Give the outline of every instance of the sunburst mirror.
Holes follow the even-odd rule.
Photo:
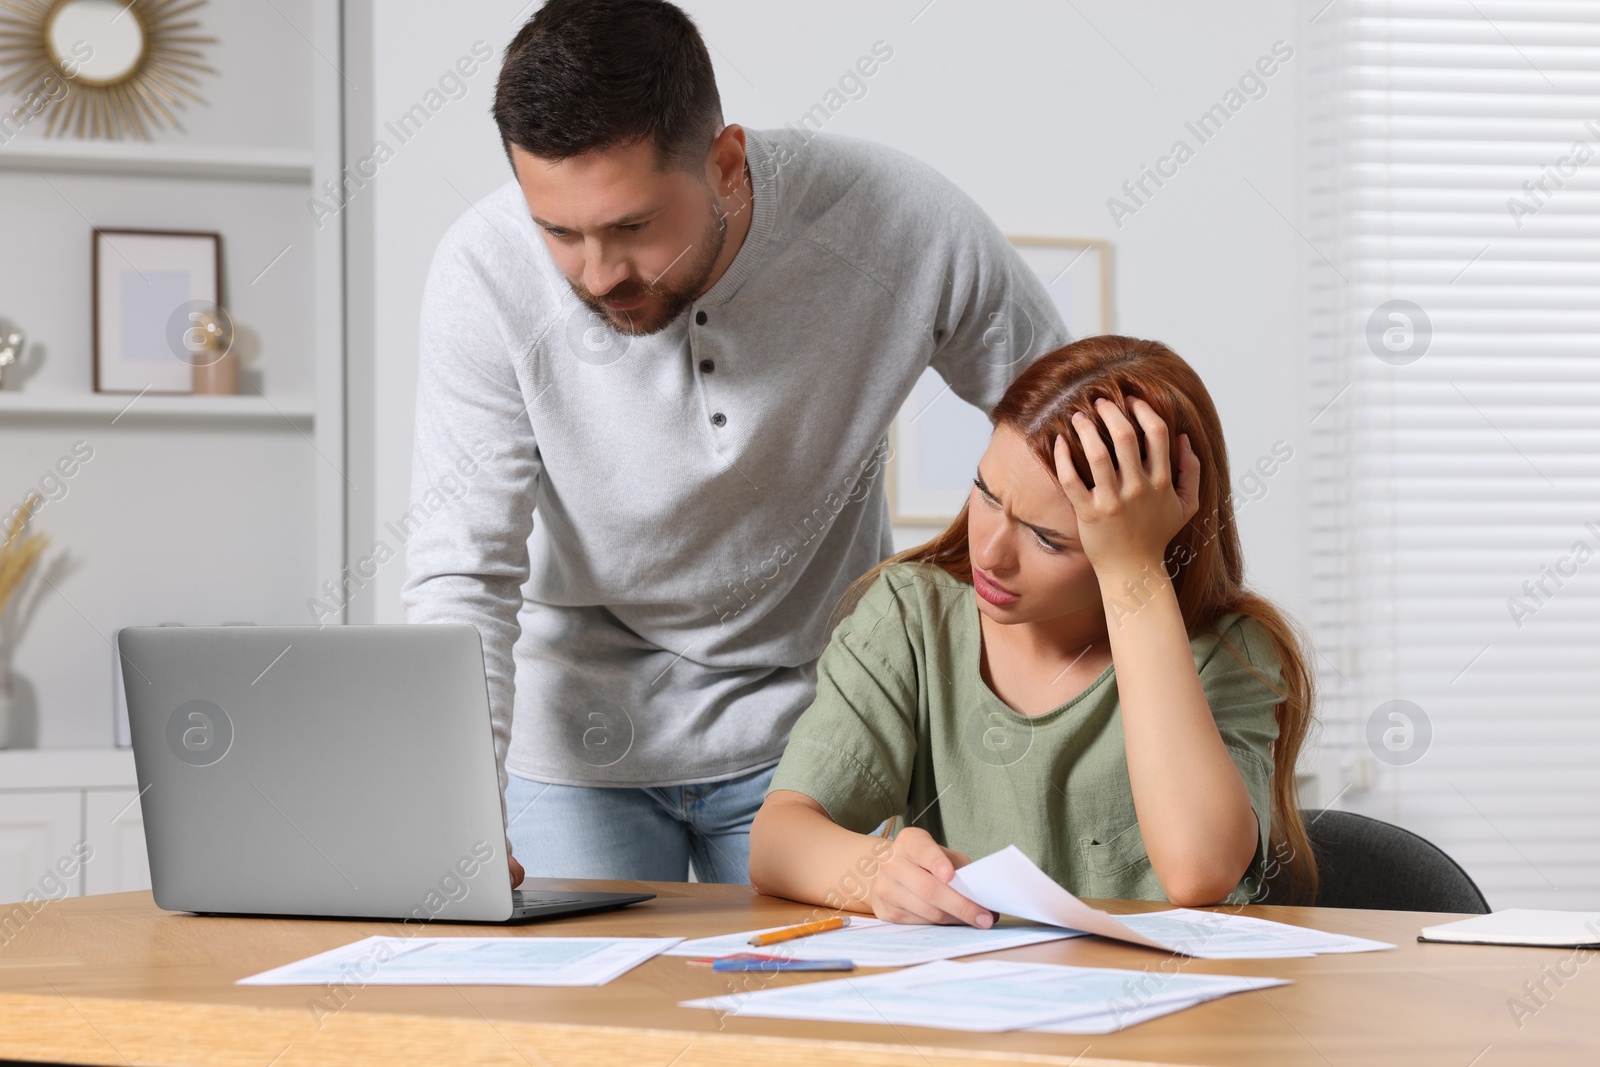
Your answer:
[[[207,0],[0,0],[0,88],[26,94],[13,122],[45,116],[45,134],[110,139],[150,139],[152,131],[168,126],[183,129],[174,114],[188,102],[205,103],[197,91],[200,74],[216,72],[203,62],[202,45],[217,43],[215,38],[197,33],[201,23],[192,16]]]

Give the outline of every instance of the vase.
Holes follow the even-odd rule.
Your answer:
[[[192,391],[194,395],[237,395],[239,391],[239,373],[240,367],[238,354],[230,350],[220,357],[212,358],[207,362],[194,363]]]
[[[0,750],[9,747],[12,743],[17,731],[16,721],[20,702],[19,688],[16,683],[9,658],[0,653]]]

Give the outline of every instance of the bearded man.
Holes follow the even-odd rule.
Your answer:
[[[795,720],[815,696],[815,667],[842,591],[893,549],[885,489],[889,426],[919,377],[931,365],[958,396],[987,412],[1027,361],[1070,340],[1044,288],[976,203],[925,164],[877,144],[813,132],[830,110],[820,103],[807,127],[760,132],[725,123],[708,51],[689,17],[662,0],[549,0],[507,46],[492,110],[515,178],[464,213],[437,247],[423,301],[412,497],[427,499],[442,472],[460,470],[468,488],[460,499],[430,512],[408,542],[407,621],[473,623],[482,637],[514,885],[523,873],[582,878],[685,880],[747,882],[748,830]],[[894,54],[882,41],[856,65],[867,78]]]

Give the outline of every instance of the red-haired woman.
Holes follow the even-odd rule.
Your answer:
[[[1194,369],[1168,348],[1152,341],[1104,335],[1079,341],[1041,357],[1018,376],[992,413],[996,427],[962,514],[936,539],[888,559],[853,586],[845,603],[853,605],[819,660],[816,699],[799,720],[751,832],[750,878],[759,891],[904,922],[991,925],[994,917],[947,885],[957,866],[1013,844],[1079,896],[1167,900],[1185,906],[1247,901],[1275,868],[1286,867],[1291,891],[1309,895],[1316,873],[1297,806],[1293,771],[1312,716],[1312,680],[1295,629],[1272,604],[1245,590],[1223,439],[1214,405]],[[870,832],[896,815],[905,821],[891,845]]]

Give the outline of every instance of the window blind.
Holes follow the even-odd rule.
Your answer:
[[[1600,908],[1600,2],[1338,1],[1308,8],[1306,244],[1310,293],[1313,620],[1322,692],[1322,748],[1343,767],[1338,806],[1398,823],[1443,847],[1476,879],[1493,907]]]

